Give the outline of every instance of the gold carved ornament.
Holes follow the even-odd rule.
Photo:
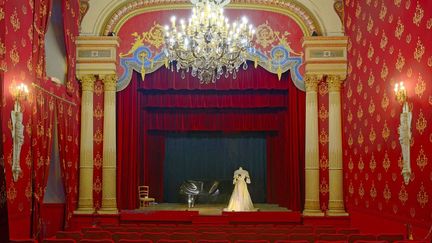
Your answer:
[[[417,200],[421,207],[424,208],[428,202],[428,195],[423,184],[423,182],[422,182],[420,187],[420,191],[417,194]]]
[[[102,79],[104,86],[104,90],[107,91],[116,91],[116,84],[118,79],[116,74],[110,74],[102,77]]]
[[[132,55],[137,49],[145,44],[148,44],[153,46],[157,48],[158,49],[163,45],[164,41],[164,31],[163,26],[155,22],[154,22],[152,27],[151,27],[149,31],[145,32],[142,32],[142,34],[137,34],[139,33],[135,32],[131,34],[135,39],[131,46],[130,50],[126,53],[121,53],[119,54],[120,58]]]
[[[317,91],[319,81],[322,79],[322,75],[306,74],[305,77],[305,83],[306,91]]]
[[[428,159],[423,149],[423,146],[421,145],[418,156],[417,157],[416,161],[417,165],[420,169],[420,171],[423,171],[425,167],[426,167],[428,163]]]
[[[419,115],[416,122],[416,128],[420,134],[424,134],[423,133],[427,126],[427,120],[426,120],[422,111],[422,109],[420,109]]]

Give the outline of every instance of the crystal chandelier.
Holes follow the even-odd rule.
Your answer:
[[[252,41],[255,31],[251,24],[248,25],[248,21],[246,17],[231,24],[228,19],[224,14],[223,8],[230,0],[190,0],[194,6],[192,10],[192,15],[188,20],[180,19],[177,25],[175,16],[171,17],[171,26],[165,26],[164,41],[165,39],[165,54],[170,62],[171,71],[175,67],[177,72],[181,71],[181,77],[184,78],[186,73],[190,72],[193,77],[198,77],[201,83],[215,83],[223,74],[227,79],[231,74],[234,80],[240,67],[243,63],[243,69],[247,69],[246,57],[249,49],[252,48]]]

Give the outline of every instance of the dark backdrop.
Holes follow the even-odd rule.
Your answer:
[[[246,170],[248,170],[251,177],[251,183],[248,187],[253,203],[261,203],[266,202],[266,169],[267,165],[266,156],[266,133],[239,133],[231,134],[212,132],[200,132],[198,133],[172,133],[167,135],[165,140],[164,185],[164,202],[184,202],[184,197],[179,195],[179,188],[183,181],[188,180],[198,180],[209,181],[216,180],[224,183],[221,188],[221,194],[228,194],[228,200],[233,188],[232,183],[233,172],[241,166]]]

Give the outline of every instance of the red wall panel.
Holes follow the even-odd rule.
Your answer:
[[[432,168],[431,164],[432,154],[432,115],[430,111],[432,107],[432,37],[432,1],[384,1],[370,0],[362,1],[346,0],[345,5],[345,25],[346,33],[349,37],[348,50],[348,78],[345,83],[343,95],[343,143],[345,198],[348,211],[359,210],[382,216],[397,218],[400,223],[412,223],[425,226],[432,222]],[[404,81],[408,94],[413,116],[412,123],[411,166],[413,175],[408,185],[404,184],[401,174],[401,150],[398,133],[399,117],[402,107],[395,99],[393,90],[395,82]]]
[[[94,95],[93,97],[94,101],[94,105],[93,122],[94,126],[93,135],[94,156],[93,187],[94,208],[97,210],[101,208],[102,198],[102,177],[103,155],[103,134],[104,96],[104,88],[102,80],[96,80],[94,88]]]

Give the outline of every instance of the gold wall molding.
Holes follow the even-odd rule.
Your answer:
[[[241,0],[232,0],[226,9],[241,9],[267,11],[283,14],[293,19],[301,28],[305,36],[310,36],[314,31],[320,35],[323,33],[322,29],[316,17],[305,6],[298,2],[279,0],[271,0],[264,3],[259,0],[251,0],[246,3]],[[100,35],[106,35],[111,32],[116,32],[116,34],[123,24],[133,17],[147,12],[167,10],[191,9],[191,5],[188,0],[180,0],[174,2],[170,0],[157,0],[153,1],[137,1],[124,3],[109,14],[104,23]]]

